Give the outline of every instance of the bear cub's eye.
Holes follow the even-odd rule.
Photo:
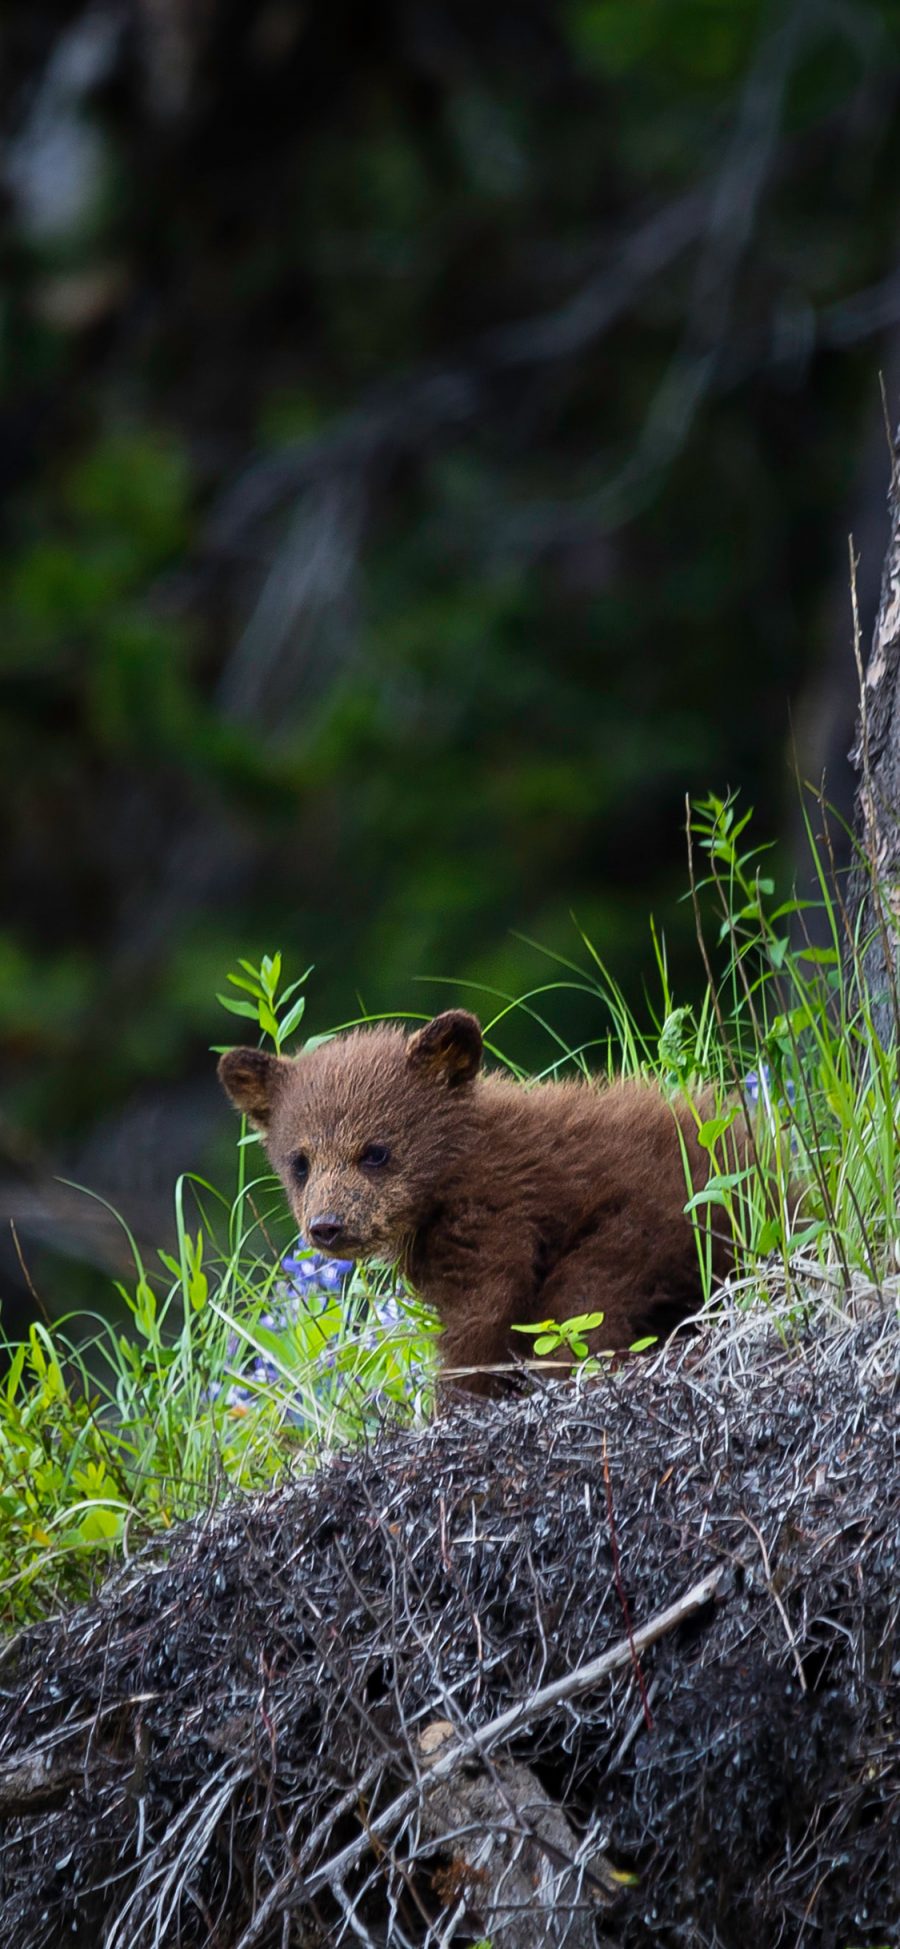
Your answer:
[[[385,1144],[373,1143],[366,1146],[360,1156],[359,1162],[364,1168],[375,1169],[383,1167],[390,1161],[390,1150]]]
[[[297,1153],[290,1161],[291,1174],[296,1184],[303,1186],[308,1179],[310,1166],[308,1157],[303,1153]]]

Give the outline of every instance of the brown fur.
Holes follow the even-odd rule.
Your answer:
[[[529,1088],[480,1068],[483,1038],[476,1018],[462,1011],[449,1011],[409,1038],[392,1025],[350,1032],[290,1061],[255,1050],[233,1050],[220,1059],[220,1077],[229,1096],[261,1128],[272,1164],[283,1178],[299,1229],[309,1239],[323,1217],[340,1227],[329,1248],[334,1257],[399,1261],[415,1289],[435,1308],[443,1325],[443,1368],[492,1367],[531,1352],[531,1341],[511,1333],[512,1325],[603,1310],[604,1324],[589,1337],[594,1350],[625,1349],[640,1334],[663,1331],[696,1309],[702,1297],[697,1234],[684,1213],[688,1171],[695,1188],[705,1183],[710,1162],[696,1139],[696,1119],[689,1105],[672,1106],[654,1085],[640,1081],[548,1083]],[[724,1241],[713,1242],[713,1271],[724,1276],[731,1255]],[[464,1383],[474,1392],[493,1392],[489,1376],[475,1375]],[[308,1179],[298,1184],[293,1161],[308,1158]],[[388,1162],[364,1155],[371,1145],[388,1149]]]

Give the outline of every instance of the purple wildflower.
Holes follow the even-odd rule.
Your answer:
[[[773,1098],[783,1092],[792,1108],[796,1099],[796,1089],[793,1080],[789,1079],[779,1082],[774,1079],[770,1065],[763,1062],[758,1070],[752,1070],[746,1073],[743,1079],[744,1088],[750,1102],[756,1105],[761,1101],[771,1116]]]
[[[282,1276],[273,1287],[268,1310],[259,1317],[259,1325],[273,1333],[286,1332],[304,1316],[314,1318],[328,1311],[337,1296],[343,1297],[354,1269],[353,1261],[330,1259],[323,1254],[309,1251],[301,1237],[282,1259],[280,1269]],[[285,1379],[271,1357],[255,1349],[250,1357],[236,1334],[230,1335],[228,1343],[228,1358],[239,1368],[240,1378],[231,1384],[213,1382],[208,1390],[209,1400],[223,1399],[225,1405],[239,1413],[247,1411],[260,1385],[277,1385]],[[368,1302],[370,1324],[357,1343],[368,1352],[377,1350],[385,1330],[404,1324],[401,1286]],[[338,1347],[329,1338],[317,1358],[316,1365],[322,1375],[323,1391],[329,1383],[330,1372],[338,1366]],[[360,1309],[358,1303],[348,1300],[347,1321],[359,1323]],[[300,1410],[289,1418],[303,1420]]]
[[[341,1290],[348,1276],[353,1270],[353,1262],[334,1260],[323,1263],[317,1272],[317,1284],[327,1291],[335,1292]]]
[[[282,1258],[282,1269],[291,1281],[301,1288],[314,1286],[330,1290],[337,1290],[354,1269],[354,1261],[333,1259],[321,1253],[311,1253],[306,1250],[302,1239],[298,1239],[294,1248]]]

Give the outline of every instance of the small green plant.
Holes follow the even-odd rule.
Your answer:
[[[226,978],[241,993],[237,995],[219,994],[217,998],[223,1008],[230,1013],[253,1022],[263,1038],[271,1039],[277,1054],[281,1053],[283,1045],[298,1029],[305,1013],[306,997],[297,993],[305,984],[313,970],[312,965],[280,992],[282,955],[278,952],[271,956],[263,955],[258,967],[248,960],[239,960],[239,972],[230,972]]]
[[[758,1254],[779,1246],[787,1279],[794,1259],[812,1255],[847,1290],[855,1271],[862,1271],[876,1287],[896,1262],[898,1235],[896,1191],[900,1158],[895,1111],[896,1055],[881,1045],[864,976],[865,945],[855,938],[846,908],[807,820],[807,833],[819,890],[818,901],[777,898],[772,877],[760,871],[763,849],[749,841],[749,813],[739,814],[735,799],[712,796],[690,808],[691,892],[719,1041],[722,1081],[754,1117],[758,1165],[738,1184],[729,1184],[727,1166],[715,1169],[705,1192],[722,1204],[748,1253]],[[792,1224],[786,1214],[788,1176],[806,1187]],[[714,978],[714,956],[725,950],[723,978]],[[774,1182],[781,1216],[773,1223],[771,1192]],[[694,872],[695,850],[706,857],[706,871]],[[816,908],[816,939],[809,928],[811,909]]]
[[[602,1326],[605,1316],[601,1310],[572,1316],[562,1321],[549,1319],[535,1324],[517,1324],[512,1327],[513,1332],[534,1336],[533,1350],[536,1357],[540,1358],[551,1355],[563,1348],[577,1364],[589,1359],[590,1350],[585,1336]],[[630,1345],[629,1351],[635,1353],[643,1352],[656,1342],[656,1336],[644,1336]],[[615,1353],[611,1349],[596,1358],[613,1358]]]
[[[590,1354],[585,1334],[601,1326],[604,1318],[603,1311],[586,1313],[570,1317],[563,1321],[546,1320],[535,1324],[514,1324],[512,1331],[534,1337],[533,1350],[536,1357],[549,1356],[564,1347],[574,1360],[582,1361]]]

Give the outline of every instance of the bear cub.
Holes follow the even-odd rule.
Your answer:
[[[548,1082],[528,1088],[500,1074],[482,1074],[482,1030],[474,1014],[450,1009],[409,1036],[393,1025],[350,1031],[290,1060],[251,1048],[233,1048],[220,1059],[219,1076],[232,1102],[261,1132],[273,1166],[283,1180],[300,1233],[320,1251],[339,1258],[393,1260],[441,1320],[443,1375],[477,1394],[503,1391],[503,1380],[484,1369],[503,1368],[530,1352],[530,1342],[512,1333],[512,1326],[603,1310],[604,1324],[589,1337],[593,1350],[624,1350],[640,1335],[667,1330],[700,1306],[702,1291],[696,1231],[683,1209],[690,1190],[706,1183],[710,1159],[698,1142],[691,1106],[669,1103],[656,1086],[639,1080]],[[727,1242],[710,1235],[712,1272],[723,1278],[731,1260]]]

